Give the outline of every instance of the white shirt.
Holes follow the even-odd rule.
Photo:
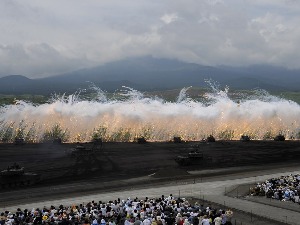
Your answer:
[[[143,221],[143,225],[150,225],[151,223],[151,221],[147,218]]]
[[[221,225],[222,219],[221,217],[217,217],[214,219],[215,225]]]
[[[204,225],[210,225],[209,220],[210,219],[202,219],[201,224]]]

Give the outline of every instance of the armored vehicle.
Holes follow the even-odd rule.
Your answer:
[[[182,142],[181,137],[174,137],[173,140],[174,143],[181,143]]]
[[[147,143],[146,139],[144,137],[141,137],[137,138],[137,143],[139,144],[143,144]]]
[[[77,157],[85,156],[89,156],[93,154],[94,153],[94,149],[89,147],[84,146],[81,144],[79,144],[75,146],[71,151],[71,155]]]
[[[283,135],[277,135],[274,139],[274,141],[285,141],[285,136]]]
[[[211,135],[207,137],[206,142],[215,142],[216,141],[214,136]]]
[[[80,143],[78,142],[76,146],[74,148],[67,150],[66,149],[66,153],[74,157],[82,157],[89,156],[87,157],[94,155],[95,152],[100,151],[103,149],[103,144],[102,139],[98,138],[99,139],[93,139],[92,142]]]
[[[103,146],[103,142],[101,138],[94,138],[92,141],[93,145],[98,147],[102,147]]]
[[[58,144],[59,145],[63,143],[61,142],[63,142],[61,138],[48,138],[50,139],[45,139],[43,142],[43,143],[48,144]]]
[[[200,165],[202,163],[203,159],[203,153],[197,150],[192,150],[194,151],[189,152],[187,156],[177,156],[175,159],[176,162],[181,166],[198,165]]]
[[[62,139],[60,138],[56,138],[52,140],[52,143],[57,144],[62,144]]]
[[[250,137],[245,135],[242,135],[240,139],[240,141],[245,142],[250,141]]]
[[[16,145],[21,145],[25,144],[25,142],[24,138],[15,138],[14,143]]]
[[[6,170],[2,170],[0,173],[0,189],[21,187],[32,185],[38,183],[41,179],[40,180],[40,175],[33,173],[25,172],[25,171],[24,167],[21,167],[16,163],[11,166],[9,166]]]

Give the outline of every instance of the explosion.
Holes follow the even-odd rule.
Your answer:
[[[289,139],[299,139],[300,107],[297,103],[273,96],[263,91],[253,97],[238,100],[230,99],[227,88],[223,91],[213,88],[212,92],[206,94],[203,101],[189,98],[186,93],[188,87],[181,90],[176,102],[169,102],[157,97],[150,98],[131,88],[126,88],[119,99],[109,99],[101,89],[93,89],[98,92],[93,100],[81,100],[79,95],[74,94],[69,96],[57,96],[47,103],[36,105],[30,102],[18,101],[13,105],[5,105],[0,108],[0,140],[10,142],[17,138],[23,138],[28,142],[40,142],[54,138],[60,138],[66,142],[78,142],[90,141],[94,138],[100,138],[104,141],[118,141],[123,142],[132,141],[138,137],[143,137],[149,141],[167,141],[176,136],[186,140],[200,140],[210,135],[214,135],[217,139],[230,140],[240,139],[241,135],[247,135],[256,140],[272,138],[278,134],[284,135]]]

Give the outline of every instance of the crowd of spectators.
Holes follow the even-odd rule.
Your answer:
[[[256,184],[255,187],[250,190],[251,195],[262,196],[266,196],[267,198],[271,198],[276,199],[282,201],[292,201],[296,203],[300,204],[299,198],[300,190],[300,174],[296,174],[296,175],[291,174],[286,176],[281,176],[277,178],[273,178],[265,181],[265,182]]]
[[[118,199],[113,201],[104,202],[100,201],[99,202],[93,201],[86,204],[67,206],[61,205],[56,207],[54,206],[40,208],[26,209],[23,210],[19,208],[14,212],[5,211],[0,214],[0,225],[35,225],[39,224],[46,225],[222,225],[230,225],[233,212],[230,210],[215,209],[210,206],[205,206],[196,202],[192,204],[187,199],[181,198],[174,198],[171,193],[168,197],[162,196],[159,198],[150,198],[138,199],[138,198],[122,200]]]

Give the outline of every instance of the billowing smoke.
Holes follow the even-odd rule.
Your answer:
[[[11,141],[16,137],[22,137],[27,141],[38,142],[53,138],[61,138],[66,142],[89,141],[95,138],[101,138],[105,141],[132,141],[136,138],[142,136],[151,141],[169,141],[175,136],[179,136],[184,140],[200,140],[212,134],[218,139],[239,139],[241,135],[247,135],[254,139],[269,139],[281,133],[289,139],[299,139],[300,115],[300,106],[294,102],[272,96],[265,92],[260,92],[254,97],[237,100],[229,98],[227,91],[214,90],[206,95],[203,101],[189,98],[186,93],[187,89],[183,89],[175,102],[169,102],[157,97],[153,98],[144,97],[141,93],[128,87],[121,97],[116,99],[110,99],[100,90],[93,88],[99,92],[93,100],[81,100],[79,95],[62,96],[54,98],[51,102],[38,105],[26,102],[20,101],[13,105],[7,105],[0,108],[0,141]]]

